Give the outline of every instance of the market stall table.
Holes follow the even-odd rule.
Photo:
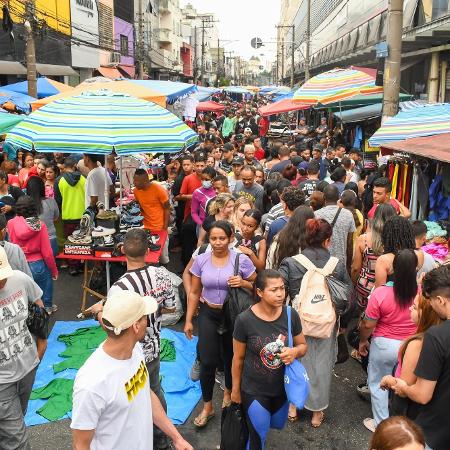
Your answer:
[[[83,313],[86,308],[87,295],[91,295],[101,300],[106,299],[105,295],[95,291],[89,287],[93,272],[93,269],[89,269],[89,261],[105,261],[107,291],[109,291],[111,282],[110,277],[110,262],[126,262],[125,256],[113,257],[101,257],[81,255],[67,255],[61,252],[57,257],[58,259],[77,260],[83,260],[84,262],[83,282],[82,287],[83,290],[81,302],[81,312]],[[159,239],[157,243],[161,248],[157,251],[149,251],[146,256],[146,263],[151,264],[157,264],[161,255],[165,243],[168,238],[167,230],[162,231],[152,232],[152,234],[159,234]]]

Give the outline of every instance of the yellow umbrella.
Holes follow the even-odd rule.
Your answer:
[[[34,111],[47,104],[56,100],[77,95],[83,92],[90,91],[96,91],[106,89],[113,92],[127,94],[133,97],[153,102],[165,108],[166,106],[166,96],[152,89],[123,80],[103,82],[101,81],[93,82],[86,82],[82,83],[73,89],[67,92],[61,92],[60,94],[44,98],[31,103],[32,109]]]

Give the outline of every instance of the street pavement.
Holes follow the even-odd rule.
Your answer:
[[[289,450],[363,450],[369,447],[370,434],[362,424],[363,419],[371,416],[370,404],[357,396],[356,385],[364,381],[364,374],[358,363],[350,358],[347,362],[335,367],[331,392],[330,405],[326,412],[325,420],[320,428],[314,430],[310,424],[311,414],[306,411],[300,413],[300,420],[294,423],[289,423],[282,431],[270,430],[266,449]],[[191,423],[201,409],[201,401],[185,424],[177,428],[196,450],[216,450],[220,442],[220,410],[222,393],[216,383],[214,398],[216,416],[205,429],[197,430]],[[72,277],[61,270],[59,279],[55,284],[54,301],[59,307],[58,312],[51,317],[52,324],[57,320],[75,320],[80,308],[82,276]],[[60,421],[28,428],[32,450],[71,450],[70,420]],[[171,254],[171,259],[176,262],[169,265],[169,270],[180,271],[181,267],[176,254]],[[172,328],[182,331],[182,322]]]

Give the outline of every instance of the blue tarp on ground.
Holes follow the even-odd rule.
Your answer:
[[[174,424],[179,425],[185,422],[200,399],[201,393],[199,382],[193,383],[189,377],[190,369],[195,358],[197,339],[189,341],[185,338],[184,334],[167,329],[162,329],[162,337],[174,341],[176,352],[176,360],[172,362],[162,362],[160,373],[162,377],[162,384],[168,406],[168,415]],[[66,349],[66,345],[56,339],[62,334],[70,334],[83,327],[98,326],[98,322],[92,320],[67,322],[57,320],[48,339],[48,347],[44,357],[38,368],[33,389],[45,386],[54,378],[61,378],[74,379],[77,371],[73,369],[67,369],[55,375],[53,371],[53,365],[64,360],[57,355]],[[43,424],[49,422],[35,411],[45,404],[46,400],[30,400],[25,420],[27,426]],[[70,413],[60,419],[70,418]]]

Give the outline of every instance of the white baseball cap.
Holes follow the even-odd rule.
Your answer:
[[[104,305],[102,315],[102,319],[107,321],[113,326],[110,327],[103,324],[104,327],[118,335],[124,330],[128,329],[131,325],[139,320],[144,316],[154,313],[158,307],[156,300],[154,298],[147,296],[143,297],[134,291],[125,291],[125,290],[108,297]]]
[[[3,247],[4,246],[0,246],[0,280],[2,280],[6,279],[10,277],[14,274],[13,270],[10,265],[8,260],[7,255]]]

